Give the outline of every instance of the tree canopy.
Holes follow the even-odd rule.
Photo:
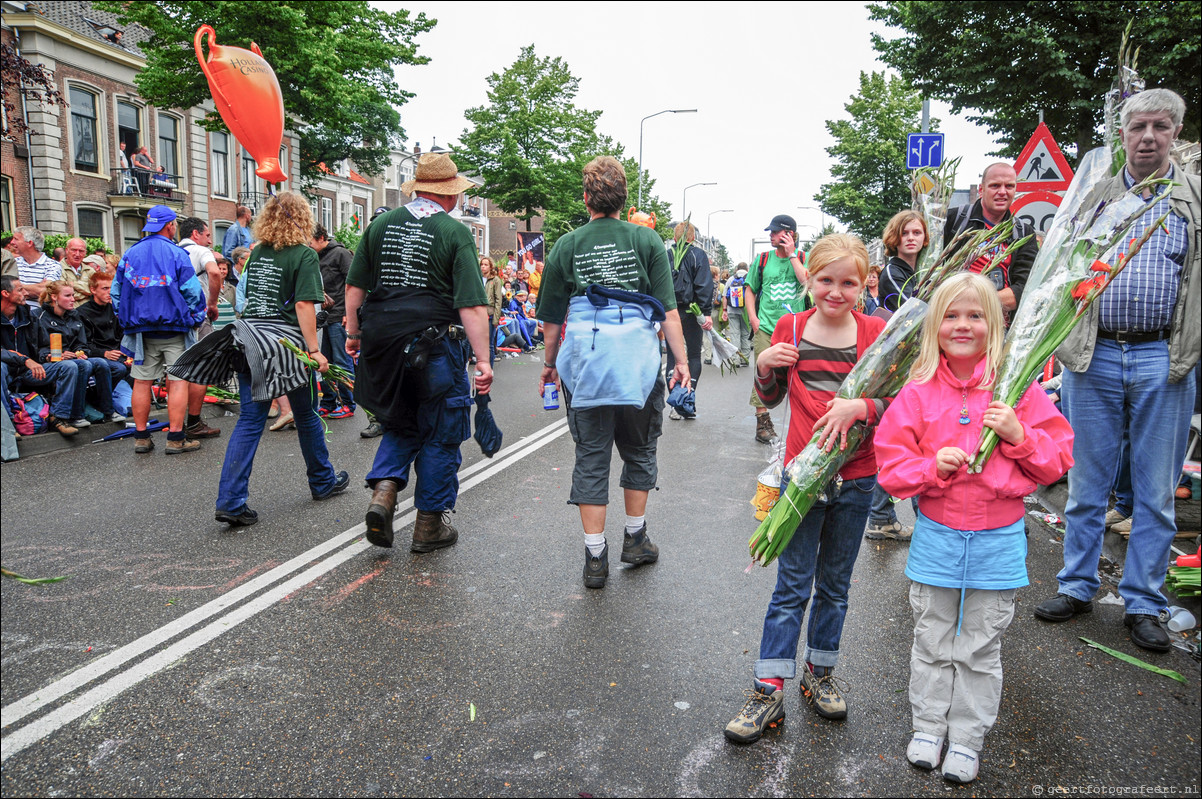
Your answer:
[[[404,10],[388,13],[359,0],[332,3],[313,0],[289,0],[277,2],[235,2],[228,0],[157,2],[152,3],[97,0],[95,6],[150,30],[155,35],[138,45],[147,57],[146,66],[134,80],[143,99],[162,107],[190,108],[210,98],[207,82],[197,64],[192,44],[195,31],[205,23],[216,29],[218,43],[248,48],[253,40],[260,48],[280,80],[288,129],[296,132],[300,141],[299,164],[303,183],[309,184],[320,178],[318,164],[332,165],[349,158],[366,174],[380,174],[387,164],[392,145],[404,138],[397,109],[414,95],[395,84],[394,67],[428,63],[428,57],[418,55],[414,37],[432,29],[437,21]],[[225,128],[216,112],[211,112],[204,125],[212,131]]]
[[[847,120],[828,120],[825,124],[836,143],[825,150],[835,162],[831,168],[832,182],[821,186],[814,198],[825,213],[840,220],[854,233],[866,241],[879,236],[891,216],[911,204],[910,178],[906,168],[906,136],[920,127],[921,98],[906,81],[880,73],[860,72],[860,91],[844,106],[851,118]],[[937,129],[937,120],[932,120],[932,129]]]
[[[6,140],[15,140],[29,131],[20,101],[22,94],[29,105],[65,106],[66,102],[53,80],[53,71],[45,69],[42,65],[29,62],[9,43],[3,43],[0,47],[2,58],[2,90],[4,111],[0,136]]]
[[[1079,157],[1102,141],[1103,96],[1116,76],[1118,50],[1128,22],[1135,20],[1130,34],[1132,47],[1140,47],[1138,70],[1149,86],[1170,88],[1184,96],[1188,107],[1183,138],[1198,141],[1202,78],[1198,69],[1202,1],[1151,0],[1008,2],[973,0],[952,3],[924,0],[913,2],[871,2],[870,16],[904,32],[892,40],[873,33],[873,44],[884,62],[894,69],[920,94],[950,102],[954,113],[969,110],[968,120],[983,124],[1002,142],[998,155],[1015,159],[1033,132],[1042,109],[1045,123],[1067,152]]]

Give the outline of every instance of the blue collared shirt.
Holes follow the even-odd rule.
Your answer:
[[[1164,225],[1153,234],[1124,270],[1114,279],[1113,284],[1097,299],[1100,309],[1099,328],[1113,332],[1151,332],[1169,329],[1176,304],[1188,248],[1188,222],[1177,214],[1169,213]],[[1168,194],[1153,205],[1131,228],[1126,244],[1120,245],[1117,252],[1126,252],[1131,240],[1140,238],[1150,225],[1171,209]],[[1131,188],[1137,183],[1125,168],[1122,174],[1126,187]],[[1171,167],[1167,175],[1171,180],[1174,176],[1175,167]]]

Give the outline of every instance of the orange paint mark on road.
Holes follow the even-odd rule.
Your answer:
[[[382,574],[387,566],[388,561],[382,561],[377,563],[374,569],[345,585],[333,594],[322,601],[321,606],[323,610],[328,610],[340,604],[361,587]]]

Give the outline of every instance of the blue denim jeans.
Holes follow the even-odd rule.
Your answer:
[[[1076,433],[1073,453],[1075,464],[1069,473],[1069,495],[1065,512],[1064,569],[1058,574],[1059,592],[1084,601],[1092,600],[1101,585],[1097,574],[1109,494],[1115,482],[1123,436],[1128,436],[1134,500],[1132,532],[1119,590],[1129,614],[1155,615],[1167,606],[1161,592],[1175,531],[1174,489],[1183,464],[1191,411],[1195,396],[1195,376],[1192,372],[1176,385],[1167,382],[1169,359],[1166,341],[1127,345],[1099,339],[1086,373],[1064,372],[1064,413]]]
[[[251,379],[249,373],[239,373],[238,377],[241,411],[237,422],[229,438],[221,473],[216,508],[218,512],[238,513],[246,507],[249,493],[249,481],[257,448],[265,428],[270,402],[256,402],[252,400]],[[330,463],[321,419],[316,415],[313,404],[314,384],[311,376],[307,384],[288,393],[301,450],[306,465],[308,484],[312,492],[320,494],[332,488],[336,482],[335,472]]]
[[[346,332],[341,322],[331,322],[327,324],[321,344],[321,352],[331,364],[345,368],[353,377],[355,369],[352,360],[345,350]],[[352,390],[343,383],[332,380],[322,380],[321,407],[331,411],[344,404],[354,412],[356,405]]]
[[[890,494],[878,485],[874,488],[869,514],[869,523],[881,525],[886,525],[899,521]],[[918,500],[916,496],[910,500],[916,517],[918,510]]]
[[[1113,488],[1113,493],[1115,497],[1115,509],[1129,518],[1133,512],[1134,496],[1131,470],[1129,433],[1124,432],[1118,458],[1117,474]]]
[[[84,395],[87,383],[86,379],[80,380],[81,371],[77,362],[69,361],[42,364],[46,373],[46,378],[40,381],[34,380],[27,371],[17,380],[15,388],[18,393],[32,391],[53,393],[50,405],[50,414],[62,420],[70,421],[79,418],[83,412]],[[78,403],[78,414],[74,415]]]
[[[113,412],[113,371],[108,364],[116,363],[102,358],[91,358],[80,362],[86,364],[87,377],[83,377],[85,388],[89,378],[95,381],[96,391],[96,409],[103,413],[108,414]],[[82,401],[78,409],[79,415],[71,418],[81,418],[84,414],[84,407]],[[123,368],[123,364],[116,364]]]
[[[864,533],[875,480],[872,476],[844,481],[837,498],[830,504],[820,498],[802,520],[789,543],[778,559],[778,578],[764,621],[759,657],[754,666],[755,677],[762,679],[773,677],[789,679],[796,677],[796,659],[803,617],[812,596],[814,601],[810,614],[803,660],[816,666],[835,667],[838,662],[840,640],[846,612],[852,572]]]

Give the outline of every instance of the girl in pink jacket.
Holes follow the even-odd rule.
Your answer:
[[[1023,497],[1063,476],[1071,466],[1072,429],[1036,382],[1014,408],[992,398],[992,386],[1001,356],[1004,334],[1002,309],[992,282],[978,275],[964,272],[946,280],[933,295],[924,327],[920,353],[908,382],[883,416],[875,440],[880,485],[895,497],[919,496],[919,511],[906,567],[915,622],[909,691],[915,732],[906,752],[910,763],[931,770],[939,765],[945,738],[950,743],[941,773],[951,782],[966,783],[976,779],[983,738],[996,720],[1002,687],[1001,637],[1013,618],[1015,589],[1027,585]],[[994,429],[1002,441],[979,475],[966,471],[984,426]]]

